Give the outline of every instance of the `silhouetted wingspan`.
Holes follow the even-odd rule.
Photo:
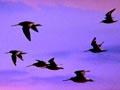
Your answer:
[[[52,58],[48,61],[52,61],[56,58]]]
[[[15,66],[16,64],[16,55],[12,55],[11,58],[12,56],[12,60],[14,64]]]
[[[31,41],[31,37],[30,33],[29,28],[28,26],[23,26],[22,30],[23,28],[23,32],[26,37],[29,41]]]
[[[54,58],[52,58],[47,62],[51,63],[49,65],[56,67],[57,67],[57,65],[54,60]]]
[[[106,14],[106,19],[111,20],[109,19],[113,20],[111,14],[117,9],[113,9]]]
[[[31,26],[31,27],[34,31],[38,32],[38,30],[36,26],[34,25]]]
[[[21,54],[18,54],[17,57],[20,58],[23,62],[23,58]]]
[[[113,9],[107,13],[106,16],[109,15],[110,15],[117,9]]]

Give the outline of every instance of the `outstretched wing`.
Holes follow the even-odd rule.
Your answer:
[[[31,28],[32,29],[37,32],[38,32],[38,30],[36,26],[37,25],[32,25]]]
[[[23,26],[23,28],[22,29],[24,34],[29,41],[31,41],[31,37],[29,29],[31,29],[27,26]]]
[[[57,65],[54,60],[54,58],[51,58],[48,62],[51,64],[49,65],[56,67]]]
[[[113,20],[112,17],[112,13],[117,9],[113,9],[106,14],[106,19],[108,19],[111,20],[109,19]]]
[[[95,43],[96,45],[96,37],[94,37],[91,43],[92,47]]]
[[[54,61],[55,58],[51,58],[51,59],[48,60],[50,61]]]
[[[23,61],[23,59],[22,54],[18,54],[17,57]]]
[[[16,55],[12,55],[11,58],[12,56],[12,60],[15,66],[16,66]]]

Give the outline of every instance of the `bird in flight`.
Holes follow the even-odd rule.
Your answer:
[[[28,67],[32,66],[39,67],[46,67],[47,66],[46,62],[39,60],[35,60],[38,62],[31,64],[33,65],[26,66]]]
[[[101,47],[104,42],[100,43],[102,44],[97,44],[96,39],[96,37],[94,37],[91,43],[92,49],[87,50],[90,51],[94,53],[106,52],[105,51],[107,50],[102,50]]]
[[[46,61],[36,60],[38,62],[31,64],[33,65],[26,66],[28,67],[33,66],[42,68],[46,68],[50,70],[55,70],[64,69],[61,67],[57,67],[59,66],[55,63],[54,58],[50,58],[52,59],[48,60],[48,63],[44,62]]]
[[[46,68],[52,70],[56,70],[63,69],[65,68],[60,67],[55,63],[54,58],[52,58],[48,61],[49,63]]]
[[[112,13],[117,9],[113,9],[107,13],[106,14],[105,20],[100,21],[103,23],[110,24],[116,22],[117,22],[117,20],[113,20]]]
[[[23,61],[23,59],[22,55],[27,53],[17,50],[12,50],[6,53],[11,53],[11,57],[14,64],[16,67],[17,58],[18,58]]]
[[[80,70],[79,70],[74,72],[76,75],[75,77],[72,77],[66,80],[62,80],[65,81],[72,80],[73,82],[82,83],[89,82],[93,82],[93,80],[92,79],[88,79],[85,77],[85,73],[90,71]]]
[[[31,29],[36,32],[38,32],[37,26],[43,26],[40,24],[35,24],[34,22],[28,21],[24,21],[22,22],[21,22],[15,25],[11,25],[14,26],[18,26],[18,25],[22,26],[22,29],[24,34],[29,41],[31,41],[31,37],[30,30]]]

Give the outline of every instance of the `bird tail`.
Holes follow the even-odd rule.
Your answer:
[[[37,24],[34,26],[43,26],[41,24]]]
[[[21,54],[28,54],[26,52],[22,52]]]
[[[95,80],[89,79],[86,81],[93,82]]]

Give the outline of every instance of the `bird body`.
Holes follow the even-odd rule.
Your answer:
[[[59,66],[55,67],[54,67],[50,65],[49,64],[46,68],[50,70],[54,70],[65,69],[62,67],[57,67]]]
[[[92,49],[87,50],[90,51],[94,53],[98,53],[105,52],[108,50],[100,50]]]
[[[78,77],[73,77],[67,80],[63,80],[65,81],[72,80],[74,82],[79,83],[92,82],[94,81],[91,79],[85,79]]]

